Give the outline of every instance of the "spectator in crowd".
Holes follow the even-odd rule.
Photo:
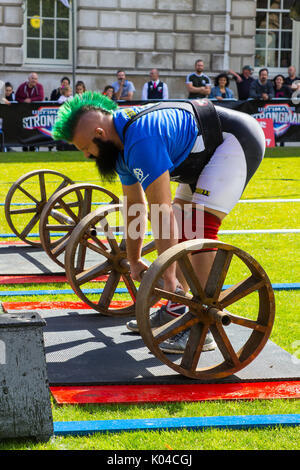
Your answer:
[[[16,101],[15,95],[12,84],[10,82],[6,82],[5,85],[5,96],[1,99],[1,103],[4,104],[9,104],[14,101]]]
[[[28,80],[19,86],[16,92],[16,101],[23,103],[29,103],[37,101],[44,101],[44,90],[42,84],[38,83],[38,77],[37,73],[33,72],[28,76]]]
[[[112,85],[114,89],[114,99],[117,100],[123,100],[130,101],[133,99],[133,95],[136,90],[135,89],[134,84],[126,79],[126,75],[124,70],[119,70],[117,73],[117,81],[113,82]]]
[[[71,86],[67,85],[68,86],[64,86],[61,91],[61,95],[58,100],[57,100],[59,104],[64,103],[64,102],[69,100],[69,99],[73,98],[72,94],[72,90]]]
[[[104,95],[111,99],[113,99],[114,91],[114,87],[111,85],[106,85],[102,93]]]
[[[254,82],[254,78],[252,77],[253,69],[250,65],[245,65],[242,70],[242,73],[237,73],[232,70],[229,70],[228,73],[233,77],[236,82],[237,89],[238,93],[238,99],[241,100],[246,100],[249,98],[250,88],[251,84]]]
[[[272,83],[268,78],[268,69],[266,68],[262,68],[259,72],[259,78],[255,80],[254,81],[251,85],[250,88],[250,98],[264,100],[269,100],[274,98],[274,89]]]
[[[229,79],[227,74],[225,73],[221,73],[216,77],[215,81],[215,85],[212,89],[209,98],[214,99],[218,99],[216,100],[221,101],[225,98],[226,99],[230,99],[234,98],[234,96],[233,92],[229,87]]]
[[[275,93],[275,98],[290,98],[292,92],[289,86],[284,83],[284,76],[280,74],[279,74],[274,77],[273,82],[274,89]]]
[[[149,74],[150,78],[150,81],[144,84],[142,91],[142,95],[141,98],[142,100],[155,99],[162,99],[167,100],[168,98],[168,87],[166,83],[159,80],[159,73],[158,69],[154,68],[152,69],[151,69]]]
[[[44,90],[42,85],[38,81],[38,77],[37,73],[33,72],[28,75],[28,80],[19,86],[16,92],[16,101],[23,103],[28,103],[40,101],[44,101]],[[35,147],[33,146],[28,147],[23,147],[23,151],[34,151]]]
[[[58,100],[62,95],[62,91],[64,87],[69,86],[70,86],[70,80],[69,78],[65,76],[66,77],[62,77],[60,84],[60,87],[57,88],[52,91],[50,97],[50,101],[58,101]]]
[[[84,82],[80,80],[81,81],[77,81],[75,86],[75,90],[76,94],[81,95],[86,91],[86,87]]]
[[[204,69],[204,61],[200,59],[195,61],[195,72],[188,74],[186,78],[186,86],[189,94],[188,98],[192,99],[193,98],[205,98],[209,96],[211,91],[211,82],[208,76],[203,73]]]
[[[288,77],[285,78],[285,83],[290,89],[292,94],[295,90],[299,90],[300,88],[300,77],[296,75],[296,69],[294,66],[290,66],[288,69]],[[299,83],[296,82],[299,81]]]

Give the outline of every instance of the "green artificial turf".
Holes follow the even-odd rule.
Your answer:
[[[32,449],[37,450],[107,449],[116,450],[121,449],[136,450],[145,449],[180,450],[253,449],[286,450],[299,449],[300,428],[270,428],[235,431],[213,429],[202,431],[138,432],[78,437],[53,437],[46,443],[37,443],[31,439],[11,440],[0,442],[0,450]],[[299,400],[278,400],[214,401],[210,402],[127,405],[104,405],[59,406],[52,400],[53,420],[59,421],[147,418],[230,415],[283,414],[300,413]],[[32,153],[11,152],[0,155],[0,203],[4,203],[7,192],[14,181],[29,171],[46,168],[57,170],[78,182],[89,182],[104,186],[116,194],[121,196],[121,184],[117,181],[109,185],[101,181],[93,163],[85,160],[79,152],[38,152]],[[264,268],[272,283],[288,283],[299,282],[299,234],[262,234],[240,235],[220,235],[222,241],[236,246],[251,254]],[[299,198],[300,162],[300,149],[293,147],[281,147],[267,150],[265,159],[243,194],[243,199],[256,199]],[[223,222],[221,230],[299,228],[299,202],[288,203],[238,204]],[[299,342],[299,291],[275,291],[276,307],[276,316],[271,338],[275,343],[300,359]],[[69,289],[69,284],[9,284],[0,286],[1,291]],[[13,296],[1,297],[0,302],[10,301],[79,300],[75,294],[53,295],[46,299],[42,296]],[[229,281],[233,281],[245,275],[244,266],[238,263],[233,268]],[[4,215],[4,208],[0,205],[0,234],[11,233]],[[256,298],[249,296],[243,307],[248,312],[255,306]],[[124,295],[119,294],[116,299],[123,299]],[[95,283],[91,283],[86,287],[95,287]],[[172,184],[173,194],[176,186]]]

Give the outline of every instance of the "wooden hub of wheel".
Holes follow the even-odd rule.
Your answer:
[[[270,335],[274,321],[275,309],[274,294],[268,276],[256,260],[240,249],[227,244],[210,240],[193,240],[181,243],[167,250],[154,261],[143,277],[136,299],[136,316],[140,332],[146,345],[154,355],[177,372],[193,379],[208,380],[219,379],[236,373],[255,359],[265,345]],[[187,312],[159,328],[151,330],[149,318],[152,306],[157,302],[169,300],[187,306]],[[175,262],[188,286],[188,291],[168,292],[162,288],[161,283],[165,270]],[[198,250],[215,248],[216,250],[206,284],[202,286],[197,275],[196,264],[205,253],[195,255]],[[187,339],[185,348],[180,355],[163,352],[161,348],[162,343],[184,332]],[[205,341],[209,332],[213,337],[217,346],[215,351],[203,352]]]

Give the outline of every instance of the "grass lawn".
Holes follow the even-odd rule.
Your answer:
[[[107,449],[112,450],[124,449],[133,450],[182,450],[253,449],[284,450],[300,449],[300,428],[276,427],[272,428],[234,431],[212,429],[203,431],[136,432],[78,437],[52,437],[48,443],[37,443],[29,439],[7,440],[0,443],[0,450],[32,449],[37,450]],[[63,421],[119,419],[232,415],[289,414],[300,413],[299,400],[279,400],[227,401],[132,405],[99,405],[59,406],[52,400],[53,421]],[[3,205],[7,192],[14,181],[27,172],[45,168],[59,171],[77,182],[88,182],[105,186],[117,195],[121,195],[121,186],[117,181],[108,186],[100,181],[94,163],[86,161],[79,152],[40,152],[32,153],[10,152],[0,154],[0,234],[10,234],[11,230],[6,222]],[[272,283],[299,282],[299,234],[283,234],[220,235],[221,240],[241,248],[252,255],[262,265],[269,276]],[[267,149],[267,156],[244,192],[243,199],[279,199],[300,198],[299,190],[300,170],[300,149],[293,147]],[[238,204],[222,224],[221,230],[299,228],[299,202]],[[299,321],[299,291],[276,291],[276,317],[271,340],[300,359],[298,343],[300,338]],[[0,285],[0,291],[51,289],[69,289],[68,284],[25,284]],[[75,294],[68,295],[53,295],[46,299],[38,295],[21,297],[12,295],[1,297],[1,301],[65,300],[79,300]],[[233,275],[240,276],[242,267],[237,265]],[[175,192],[175,183],[171,188]]]

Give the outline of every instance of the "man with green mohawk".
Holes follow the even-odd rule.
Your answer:
[[[95,92],[87,92],[80,96],[76,96],[61,107],[53,130],[54,139],[72,143],[88,158],[94,159],[102,178],[111,181],[117,174],[121,180],[127,213],[126,234],[126,248],[132,279],[141,281],[141,274],[147,267],[140,255],[147,223],[147,203],[158,255],[181,241],[194,238],[218,239],[218,232],[221,222],[239,200],[247,184],[262,160],[265,149],[265,140],[263,132],[256,120],[249,115],[214,105],[208,99],[167,102],[122,108],[105,96]],[[200,250],[191,259],[196,275],[204,288],[215,257],[215,251]],[[160,326],[187,312],[187,307],[170,302],[151,315],[150,322],[152,329]],[[184,353],[191,330],[185,330],[160,344],[160,348],[167,353]],[[187,291],[187,287],[174,263],[164,273],[164,289],[174,293],[178,287]],[[143,223],[139,215],[140,233],[131,235],[130,228],[136,213],[143,214]],[[217,346],[209,331],[202,350],[213,350]],[[138,332],[137,320],[132,320],[126,324],[130,330]],[[179,182],[173,202],[170,181]]]

